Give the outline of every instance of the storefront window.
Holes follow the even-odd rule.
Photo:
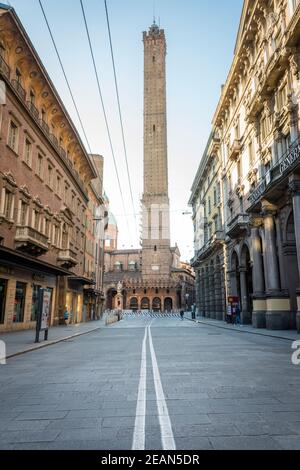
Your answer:
[[[7,280],[3,279],[0,279],[0,324],[2,324],[4,323],[5,315],[5,310],[6,296],[7,284]]]
[[[26,284],[24,283],[17,282],[16,287],[15,301],[13,322],[16,323],[22,323],[24,320],[25,296],[26,298]]]
[[[41,287],[36,285],[35,284],[33,288],[32,301],[31,320],[33,322],[37,321],[38,314],[39,300],[39,292]]]

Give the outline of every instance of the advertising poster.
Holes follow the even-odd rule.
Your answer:
[[[41,330],[46,330],[48,329],[50,325],[51,305],[52,295],[52,291],[49,289],[44,289],[42,292],[42,309],[41,326]]]

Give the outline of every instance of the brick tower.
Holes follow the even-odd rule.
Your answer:
[[[170,246],[170,224],[168,182],[167,137],[166,92],[166,43],[164,31],[154,23],[148,31],[143,33],[144,51],[144,191],[142,200],[143,208],[142,259],[142,273],[144,279],[152,280],[169,278],[172,264],[172,258]]]

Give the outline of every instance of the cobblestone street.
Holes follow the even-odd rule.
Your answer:
[[[165,448],[169,445],[177,449],[300,449],[300,405],[299,401],[300,367],[291,364],[291,340],[231,331],[172,317],[126,316],[122,322],[64,342],[10,359],[7,365],[0,368],[0,449],[93,449],[97,450],[132,449],[135,434],[144,429],[144,447],[149,450]]]

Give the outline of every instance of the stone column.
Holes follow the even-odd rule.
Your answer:
[[[200,272],[199,287],[199,291],[198,295],[199,299],[199,315],[202,316],[203,316],[205,306],[204,299],[204,278],[203,271],[201,268]]]
[[[210,317],[210,307],[209,290],[210,286],[209,277],[209,273],[208,269],[205,269],[205,286],[204,293],[205,305],[204,310],[205,314],[204,316],[208,318]]]
[[[223,319],[224,312],[223,312],[222,291],[221,267],[220,265],[216,265],[214,280],[215,289],[214,287],[215,303],[215,305],[216,319],[222,321]]]
[[[266,328],[266,298],[265,293],[264,270],[262,254],[262,242],[260,237],[259,228],[263,222],[262,219],[252,219],[251,238],[251,242],[253,265],[253,308],[252,323],[255,328]]]
[[[239,269],[240,274],[240,278],[241,300],[241,318],[242,324],[251,324],[251,314],[249,310],[248,290],[247,287],[247,270],[244,266]]]
[[[289,189],[290,193],[292,196],[294,217],[294,221],[296,242],[296,246],[298,267],[299,277],[300,275],[300,177],[295,175],[290,178]],[[297,329],[298,333],[300,333],[300,285],[297,291],[297,313],[296,317]]]
[[[275,330],[288,328],[290,309],[290,302],[288,297],[289,296],[282,292],[281,287],[279,272],[278,258],[277,254],[275,225],[274,216],[277,208],[266,200],[262,200],[262,212],[264,220],[264,230],[265,234],[264,247],[264,256],[266,279],[266,302],[267,306],[266,317],[266,325],[267,329]]]
[[[215,297],[215,269],[213,264],[211,267],[210,265],[210,318],[215,319],[216,317]]]

